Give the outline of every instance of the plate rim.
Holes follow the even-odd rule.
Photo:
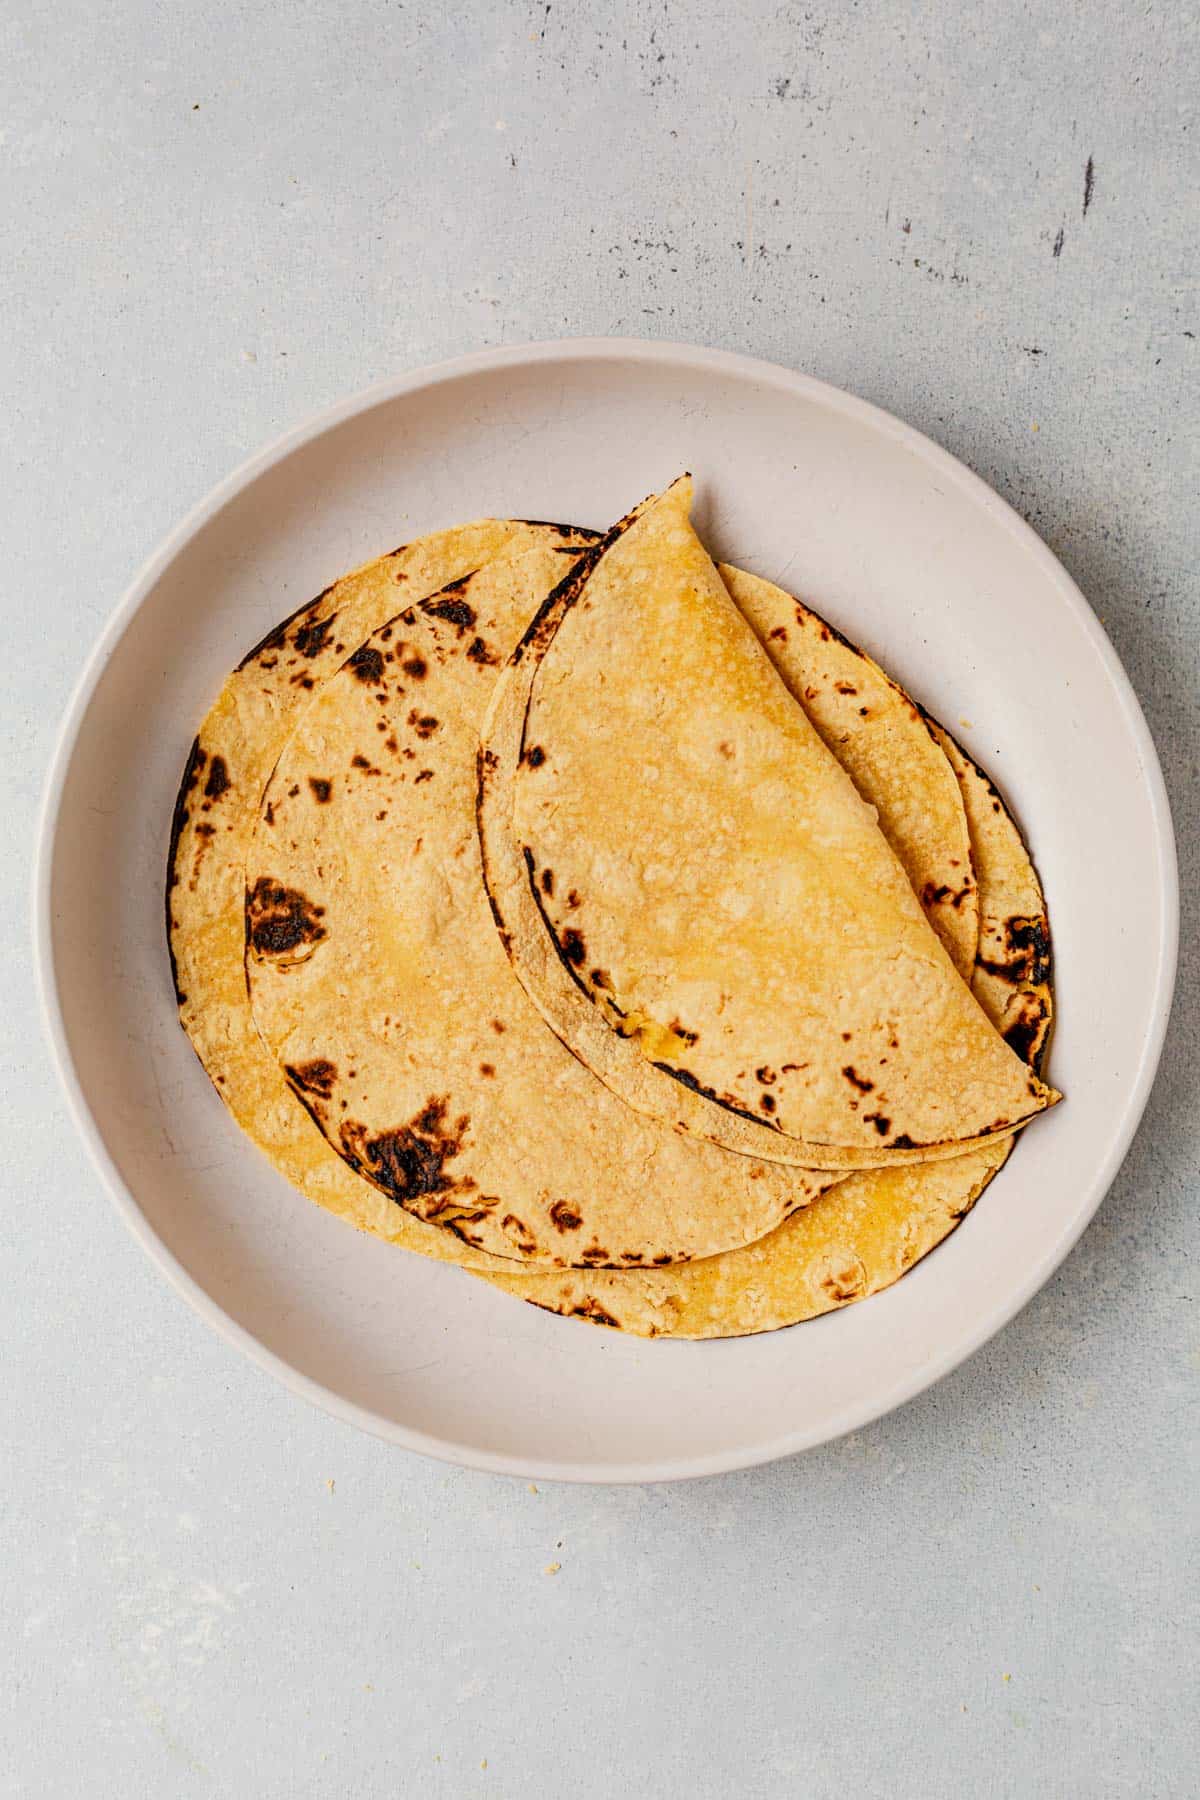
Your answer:
[[[961,1366],[1017,1315],[1062,1264],[1098,1210],[1118,1173],[1147,1106],[1165,1042],[1176,978],[1179,932],[1178,860],[1169,800],[1156,747],[1134,688],[1102,624],[1069,572],[1025,519],[974,471],[932,439],[885,409],[809,374],[745,353],[668,340],[582,335],[479,350],[383,378],[314,412],[246,458],[191,507],[144,561],[113,610],[79,672],[55,734],[36,821],[31,887],[33,960],[42,1028],[72,1120],[103,1188],[151,1263],[211,1329],[293,1393],[338,1419],[384,1441],[452,1465],[518,1477],[598,1485],[676,1481],[761,1466],[836,1440],[887,1415]],[[1107,1155],[1081,1194],[1074,1215],[999,1306],[946,1347],[880,1393],[848,1406],[819,1426],[794,1429],[748,1449],[673,1458],[661,1463],[563,1461],[490,1451],[400,1425],[338,1394],[293,1366],[225,1312],[159,1238],[114,1164],[85,1095],[69,1046],[55,967],[51,883],[65,787],[83,721],[110,658],[154,585],[208,523],[248,485],[313,440],[363,413],[411,394],[505,367],[538,366],[573,360],[649,362],[752,380],[858,420],[903,446],[964,489],[1033,555],[1096,650],[1133,738],[1148,794],[1158,860],[1158,959],[1147,1038]]]

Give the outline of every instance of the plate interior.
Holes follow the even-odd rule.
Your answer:
[[[111,1183],[143,1239],[206,1314],[324,1403],[395,1440],[464,1461],[531,1474],[644,1479],[736,1466],[817,1442],[873,1417],[960,1361],[1045,1280],[1094,1209],[1133,1130],[1159,1042],[1174,879],[1155,762],[1137,710],[1092,617],[1050,554],[997,498],[905,426],[815,383],[739,359],[663,347],[580,344],[487,359],[413,389],[378,397],[252,472],[144,584],[76,720],[45,869],[52,1016]],[[711,552],[793,588],[873,653],[961,738],[1005,791],[1027,835],[1047,890],[1055,941],[1058,1018],[1049,1072],[1069,1099],[1034,1129],[961,1229],[894,1288],[864,1304],[787,1331],[718,1344],[641,1343],[525,1308],[450,1269],[405,1256],[349,1230],[289,1190],[233,1127],[176,1023],[163,935],[164,862],[171,807],[189,742],[226,672],[268,627],[349,567],[431,528],[486,514],[544,517],[601,527],[686,467],[698,478],[697,524]]]

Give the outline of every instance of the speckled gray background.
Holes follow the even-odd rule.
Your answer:
[[[1200,1027],[1195,958],[1197,691],[1197,9],[1160,0],[804,5],[732,0],[410,5],[308,0],[277,7],[115,0],[11,0],[0,16],[0,365],[5,614],[0,713],[6,855],[0,860],[3,1182],[0,1791],[4,1796],[807,1796],[1158,1796],[1196,1793],[1197,1195]],[[671,336],[753,351],[818,374],[894,409],[964,458],[1034,522],[1091,597],[1134,678],[1161,748],[1181,834],[1185,915],[1182,983],[1161,1077],[1140,1137],[1102,1213],[1058,1277],[1002,1336],[935,1391],[857,1437],[780,1467],[668,1490],[541,1490],[409,1459],[306,1409],[216,1340],[154,1276],[107,1204],[69,1129],[41,1043],[24,929],[30,829],[59,710],[95,634],[142,558],[184,510],[251,448],[370,379],[469,347],[584,332]]]

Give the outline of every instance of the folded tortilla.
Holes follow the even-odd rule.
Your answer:
[[[814,1169],[841,1170],[938,1159],[1002,1138],[1056,1099],[1004,1041],[959,975],[868,804],[786,688],[688,523],[691,483],[686,477],[624,519],[545,603],[501,675],[483,733],[479,810],[483,867],[499,931],[523,984],[559,1036],[630,1106],[731,1150]]]
[[[505,550],[454,586],[402,610],[363,642],[302,712],[267,784],[246,865],[245,970],[255,1025],[279,1072],[357,1182],[472,1250],[543,1266],[648,1266],[686,1261],[759,1238],[828,1186],[832,1177],[733,1155],[629,1109],[548,1030],[513,973],[492,917],[481,874],[475,824],[477,735],[499,669],[562,568],[557,551],[538,545]]]
[[[786,1327],[867,1297],[890,1285],[953,1231],[1003,1164],[1015,1140],[1010,1136],[949,1160],[854,1173],[757,1243],[683,1268],[632,1272],[582,1271],[514,1280],[503,1275],[487,1277],[504,1291],[548,1310],[639,1335],[698,1339],[737,1336]],[[1031,1068],[1041,1065],[1052,1020],[1049,925],[1038,877],[1016,826],[992,784],[941,727],[932,728],[958,776],[968,816],[980,906],[981,940],[974,983],[981,1002],[995,1026],[1008,1031]],[[991,952],[1015,945],[1003,959]]]

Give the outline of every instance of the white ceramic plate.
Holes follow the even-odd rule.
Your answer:
[[[1098,1206],[1131,1139],[1147,1099],[1166,1025],[1176,957],[1177,879],[1167,801],[1147,726],[1107,638],[1063,568],[1019,518],[961,464],[889,415],[806,377],[731,354],[633,341],[573,341],[485,353],[390,382],[329,411],[245,465],[184,521],[135,582],[99,643],[70,706],[48,787],[37,882],[36,936],[49,1030],[75,1117],[117,1206],[158,1267],[213,1326],[301,1394],[399,1445],[494,1471],[593,1481],[674,1479],[770,1460],[861,1426],[942,1377],[1014,1314],[1057,1267]],[[240,1137],[177,1025],[165,949],[162,892],[171,806],[191,737],[226,673],[267,628],[347,568],[423,531],[488,512],[603,526],[687,466],[698,475],[697,523],[711,551],[798,590],[878,657],[957,733],[1004,788],[1026,829],[1048,892],[1057,959],[1058,1023],[1049,1071],[1068,1101],[1035,1126],[964,1226],[893,1289],[858,1306],[776,1334],[713,1344],[642,1342],[553,1317],[351,1231],[292,1192]]]

